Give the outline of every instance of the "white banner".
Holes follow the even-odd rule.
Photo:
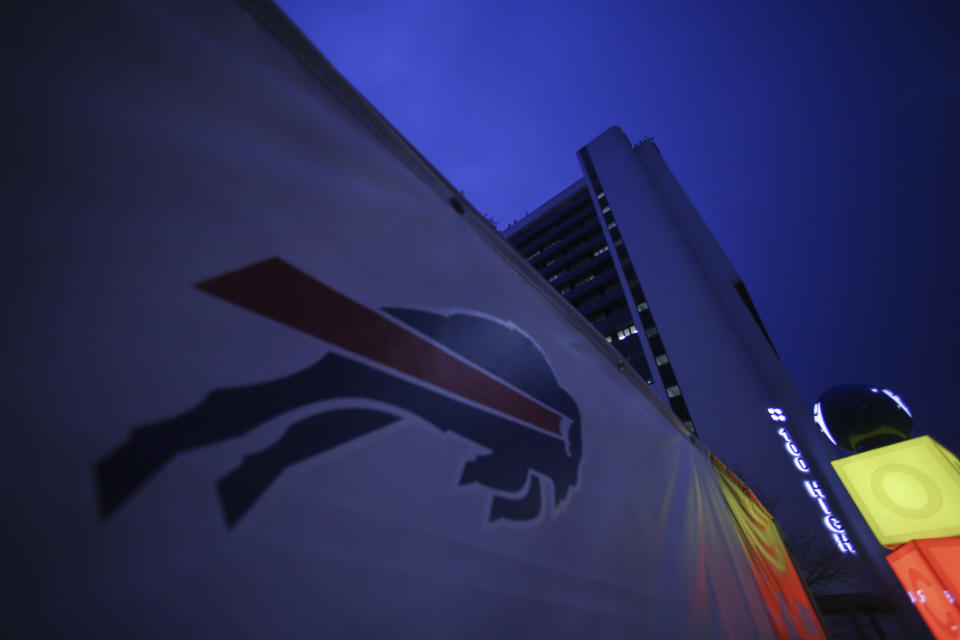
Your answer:
[[[272,4],[205,1],[27,5],[8,24],[8,88],[15,115],[6,231],[3,328],[6,421],[2,451],[8,637],[267,637],[768,638],[773,632],[709,462],[607,346],[308,45]]]

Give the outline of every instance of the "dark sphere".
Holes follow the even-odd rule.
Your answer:
[[[838,445],[851,451],[860,452],[900,442],[910,437],[913,429],[913,420],[908,408],[893,391],[879,387],[870,387],[866,385],[844,385],[831,388],[822,394],[814,408],[814,418],[825,434]]]

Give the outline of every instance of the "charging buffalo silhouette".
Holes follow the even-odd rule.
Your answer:
[[[398,422],[404,412],[413,413],[437,429],[457,434],[489,450],[464,464],[460,485],[475,483],[492,491],[489,520],[530,521],[545,511],[541,479],[551,484],[555,508],[563,504],[577,485],[582,449],[579,409],[571,396],[561,388],[538,346],[517,327],[485,315],[463,312],[448,315],[416,309],[389,308],[379,312],[354,301],[276,257],[195,285],[201,290],[324,340],[336,349],[302,370],[271,381],[211,391],[201,403],[176,416],[134,429],[123,443],[94,466],[102,518],[108,518],[178,454],[245,435],[275,417],[307,404],[335,398],[368,398],[404,411],[360,407],[325,411],[293,423],[275,443],[244,458],[239,465],[216,483],[226,525],[232,529],[287,467]]]

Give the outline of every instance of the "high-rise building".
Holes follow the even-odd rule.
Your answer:
[[[752,486],[767,504],[787,534],[804,534],[821,557],[845,577],[819,590],[844,597],[820,599],[828,614],[837,602],[868,617],[886,608],[882,600],[903,606],[907,601],[883,558],[884,553],[830,467],[829,460],[846,455],[832,444],[816,423],[809,406],[789,378],[743,282],[665,162],[651,138],[633,145],[619,128],[612,127],[577,152],[582,178],[503,231],[506,238],[622,355],[697,438]]]
[[[588,152],[582,149],[580,156],[584,168],[593,183],[593,191],[588,188],[586,179],[579,180],[533,212],[507,229],[507,238],[541,274],[584,315],[646,381],[657,389],[688,428],[695,431],[683,394],[641,286],[606,194],[596,175]],[[655,364],[656,376],[652,372],[650,362]]]

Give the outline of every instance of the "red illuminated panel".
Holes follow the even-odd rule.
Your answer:
[[[906,590],[911,600],[937,640],[960,640],[960,607],[956,601],[955,590],[951,591],[947,584],[957,582],[957,558],[960,553],[960,543],[957,538],[910,541],[886,558]],[[938,569],[944,569],[953,575],[947,579],[943,579]],[[930,557],[937,559],[928,563],[928,554],[931,550]]]
[[[947,589],[955,599],[960,599],[960,538],[956,537],[918,540],[915,543],[932,569]]]
[[[805,588],[788,554],[778,530],[772,518],[753,493],[744,485],[716,457],[710,456],[737,532],[771,621],[777,639],[787,640],[799,638],[805,640],[823,640],[826,636]]]

